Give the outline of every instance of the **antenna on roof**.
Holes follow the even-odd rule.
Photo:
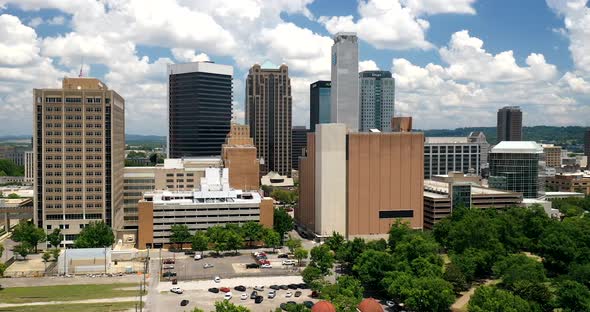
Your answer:
[[[79,78],[83,77],[83,71],[84,59],[82,55],[81,60],[81,64],[79,74]]]

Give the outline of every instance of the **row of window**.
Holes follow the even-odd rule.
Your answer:
[[[176,176],[178,177],[182,177],[186,174],[182,173],[176,173]],[[169,177],[174,177],[174,173],[167,173],[166,176]],[[192,173],[186,173],[187,178],[188,177],[191,177],[195,175]]]
[[[50,185],[54,184],[56,185],[60,185],[62,184],[62,180],[47,180],[46,179],[45,184]],[[103,180],[99,179],[91,180],[93,179],[87,179],[86,182],[86,184],[101,184]],[[65,184],[81,184],[84,182],[81,180],[66,180]]]
[[[100,203],[86,203],[86,208],[89,209],[102,209],[102,204]],[[62,204],[47,204],[44,206],[48,209],[62,209]],[[74,204],[72,207],[71,204],[67,204],[66,207],[67,208],[82,208],[82,204]]]

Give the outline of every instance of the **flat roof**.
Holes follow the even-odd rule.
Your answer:
[[[189,73],[200,72],[216,74],[233,76],[233,67],[229,65],[225,65],[208,62],[189,62],[191,63],[169,64],[167,65],[167,69],[168,75]]]
[[[425,143],[428,144],[452,144],[467,143],[471,143],[468,141],[468,137],[426,137],[425,139]],[[471,144],[475,144],[477,143],[473,143]]]
[[[518,194],[513,192],[484,187],[483,186],[475,185],[466,181],[461,181],[456,184],[471,185],[471,195],[505,195]],[[424,185],[425,193],[431,191],[436,194],[438,192],[448,194],[449,192],[449,183],[445,182],[430,180],[424,180]]]
[[[491,149],[491,153],[520,153],[539,154],[543,153],[543,149],[540,145],[533,141],[502,141]]]

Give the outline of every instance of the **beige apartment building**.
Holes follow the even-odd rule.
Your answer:
[[[93,78],[63,78],[62,88],[54,89],[33,89],[34,126],[33,137],[35,194],[34,201],[34,222],[48,232],[59,227],[65,236],[64,245],[71,245],[82,228],[90,222],[103,220],[115,230],[123,225],[123,214],[121,209],[123,202],[123,178],[125,139],[125,101],[118,93],[110,89],[100,80]]]
[[[562,160],[562,149],[560,146],[556,146],[552,144],[542,144],[546,167],[547,166],[548,167],[560,169],[561,168]]]
[[[257,150],[250,135],[250,130],[248,125],[231,124],[231,129],[226,138],[226,142],[222,147],[222,158],[224,167],[229,169],[229,179],[230,187],[237,189],[248,190],[258,190],[260,187],[259,173],[260,165],[257,155]]]
[[[306,153],[300,160],[300,197],[299,208],[295,210],[295,217],[299,226],[319,238],[329,236],[335,231],[347,237],[380,238],[386,236],[392,224],[398,219],[408,222],[412,228],[420,229],[423,225],[423,160],[424,134],[416,132],[382,133],[347,133],[345,124],[317,124],[315,133],[308,133],[308,143]]]
[[[545,186],[553,191],[560,192],[575,192],[582,193],[586,195],[590,195],[590,171],[583,171],[585,172],[568,173],[564,173],[558,174],[554,176],[549,176],[545,177]]]

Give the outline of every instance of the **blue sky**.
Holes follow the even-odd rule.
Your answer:
[[[102,79],[125,98],[127,107],[126,122],[127,134],[166,134],[166,63],[209,60],[234,66],[234,116],[238,122],[243,120],[243,82],[248,69],[253,63],[289,64],[293,93],[293,125],[308,124],[309,84],[317,79],[329,79],[329,52],[332,34],[339,31],[356,31],[360,39],[360,68],[391,70],[396,78],[396,115],[413,115],[418,128],[451,128],[469,126],[494,126],[496,109],[505,105],[520,105],[525,111],[525,125],[589,125],[590,108],[590,30],[583,26],[590,24],[590,11],[587,0],[496,0],[492,1],[462,0],[268,0],[218,1],[212,0],[123,1],[65,0],[0,0],[0,111],[0,135],[31,134],[31,88],[58,87],[62,77],[77,75],[83,58],[85,74]]]

